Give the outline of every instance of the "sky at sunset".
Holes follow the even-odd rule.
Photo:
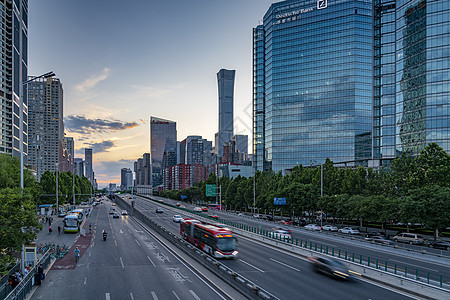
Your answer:
[[[141,0],[118,1],[114,0],[39,0],[29,2],[29,75],[38,75],[52,70],[63,84],[65,133],[75,139],[75,157],[84,158],[84,148],[93,148],[94,156],[93,166],[99,187],[105,187],[109,182],[120,184],[120,168],[133,168],[133,162],[149,150],[149,117],[154,116],[177,122],[177,139],[180,141],[189,135],[200,135],[212,141],[218,125],[218,102],[216,73],[222,68],[236,70],[234,114],[234,133],[249,135],[249,152],[251,152],[252,80],[252,28],[261,23],[263,16],[273,1],[259,0],[195,0],[191,1]]]

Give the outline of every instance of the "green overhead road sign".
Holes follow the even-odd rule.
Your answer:
[[[206,196],[209,197],[215,197],[216,195],[216,185],[214,184],[206,184]]]

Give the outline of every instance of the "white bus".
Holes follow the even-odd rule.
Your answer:
[[[70,214],[66,216],[65,215],[64,222],[64,228],[63,226],[64,232],[73,232],[77,233],[79,229],[79,216],[76,214]]]

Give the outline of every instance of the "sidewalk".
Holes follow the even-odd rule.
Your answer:
[[[80,258],[82,257],[88,248],[90,244],[92,236],[90,233],[85,236],[79,236],[79,237],[71,247],[68,253],[61,259],[56,261],[51,268],[51,270],[74,270],[76,266],[75,258],[75,254],[74,250],[78,247],[80,251]]]

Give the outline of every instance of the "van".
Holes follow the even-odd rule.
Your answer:
[[[426,240],[425,238],[420,235],[412,233],[400,233],[393,237],[393,240],[396,242],[400,242],[412,244],[424,244]]]

